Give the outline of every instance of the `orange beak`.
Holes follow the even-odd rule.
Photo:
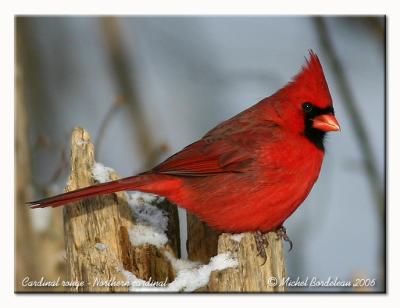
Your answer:
[[[322,115],[318,116],[313,119],[313,124],[312,126],[313,128],[321,130],[325,132],[332,131],[336,131],[340,130],[340,126],[337,120],[334,115],[330,114],[325,114],[327,115]]]

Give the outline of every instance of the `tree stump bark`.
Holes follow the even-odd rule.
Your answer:
[[[188,256],[190,260],[207,263],[210,258],[221,253],[230,252],[236,258],[239,263],[238,267],[212,273],[209,284],[207,286],[197,290],[197,292],[279,292],[284,291],[284,287],[279,285],[286,274],[282,240],[278,239],[275,232],[270,232],[265,235],[269,246],[265,248],[268,258],[265,262],[258,254],[258,253],[253,233],[246,233],[232,237],[232,234],[225,233],[221,234],[211,228],[194,216],[188,213]]]
[[[188,254],[188,258],[192,261],[197,261],[203,263],[208,263],[211,257],[217,255],[218,251],[218,237],[220,233],[216,231],[211,228],[205,223],[200,220],[193,214],[187,213],[187,221],[188,239],[186,245]]]
[[[123,192],[100,196],[84,200],[75,204],[64,206],[64,227],[67,262],[67,272],[68,280],[73,281],[84,282],[83,286],[77,289],[71,288],[72,291],[99,292],[128,292],[128,287],[119,287],[115,284],[110,286],[102,286],[102,282],[127,281],[121,273],[122,268],[133,273],[139,278],[146,280],[150,279],[161,281],[174,280],[174,272],[166,258],[155,246],[145,245],[137,247],[132,245],[129,239],[128,231],[134,226],[134,221]],[[90,140],[89,134],[82,128],[75,128],[72,134],[71,143],[71,173],[66,190],[69,191],[95,184],[92,174],[92,170],[94,163],[94,147]],[[177,217],[171,217],[169,225],[178,223]],[[167,249],[178,255],[179,251],[172,249],[167,243]],[[111,179],[118,179],[117,174],[112,174]],[[176,226],[168,230],[180,230]],[[174,236],[179,238],[179,231]]]
[[[268,247],[266,247],[266,252],[268,257],[265,262],[258,254],[253,233],[243,233],[241,240],[234,240],[231,234],[225,233],[219,236],[218,245],[218,253],[230,252],[235,255],[240,265],[236,268],[232,268],[217,272],[213,272],[208,287],[208,291],[213,292],[271,292],[284,291],[284,287],[280,285],[286,275],[282,240],[277,238],[276,232],[270,232],[265,235],[268,242]]]

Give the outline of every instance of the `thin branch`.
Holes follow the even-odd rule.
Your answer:
[[[381,252],[380,264],[381,268],[380,278],[382,285],[382,290],[386,290],[386,279],[385,275],[386,271],[385,242],[386,239],[385,234],[385,197],[383,188],[379,179],[379,175],[377,167],[375,163],[372,149],[364,123],[357,108],[356,102],[349,85],[344,68],[337,55],[334,49],[325,20],[321,17],[315,17],[314,21],[320,42],[329,59],[339,89],[344,99],[344,106],[352,119],[351,123],[356,134],[359,147],[364,157],[364,167],[367,174],[372,193],[375,200],[378,215],[380,230],[383,241],[380,242]]]
[[[378,207],[379,215],[384,215],[384,196],[381,182],[377,167],[374,161],[374,157],[372,147],[364,124],[348,81],[342,63],[341,63],[337,54],[334,49],[325,20],[321,17],[314,17],[314,22],[321,45],[327,55],[331,65],[337,85],[344,99],[344,106],[351,118],[354,131],[356,133],[359,146],[364,157],[364,165],[369,181],[371,187],[371,191]]]
[[[140,105],[137,92],[135,86],[133,67],[130,62],[128,53],[124,43],[118,19],[113,17],[102,17],[100,20],[106,44],[105,44],[109,58],[111,71],[115,80],[115,84],[118,88],[118,90],[126,99],[130,107],[133,120],[134,130],[139,144],[139,148],[142,152],[142,157],[148,157],[153,150],[154,146],[148,123],[146,122],[142,106]],[[147,168],[151,167],[154,162],[153,162],[145,167]]]

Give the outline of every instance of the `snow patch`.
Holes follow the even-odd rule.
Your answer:
[[[94,179],[100,183],[103,183],[107,182],[111,180],[110,175],[111,172],[115,172],[114,171],[112,168],[106,167],[102,164],[97,162],[95,162],[92,168],[92,174]]]
[[[129,291],[133,292],[137,291],[142,292],[157,292],[164,291],[168,283],[164,282],[152,281],[151,279],[148,281],[138,278],[131,272],[124,270],[120,271],[125,277],[128,282],[129,286]]]
[[[90,143],[89,142],[81,139],[79,140],[75,143],[79,146],[85,145]]]
[[[103,243],[96,243],[95,246],[96,249],[100,251],[103,251],[107,249],[108,247],[108,245]]]
[[[154,194],[149,193],[145,193],[138,191],[130,191],[128,195],[132,202],[145,203],[150,203],[163,201],[166,198],[158,196]]]
[[[175,280],[168,285],[169,291],[183,291],[190,292],[207,285],[209,281],[210,277],[212,271],[221,270],[238,266],[238,261],[233,258],[230,253],[224,253],[213,257],[207,265],[202,265],[196,268],[192,269],[184,269],[178,272]]]
[[[168,251],[164,251],[164,255],[168,260],[175,271],[176,272],[178,272],[185,269],[191,269],[196,267],[197,266],[201,265],[201,263],[200,262],[196,262],[185,259],[177,259],[173,254]]]
[[[138,246],[147,244],[151,244],[157,247],[162,247],[168,242],[168,238],[164,232],[159,232],[152,226],[148,226],[139,224],[134,226],[128,231],[129,235],[129,239],[134,246]]]
[[[231,239],[239,243],[240,243],[243,238],[245,235],[245,233],[239,233],[237,234],[233,234],[231,235]]]
[[[154,291],[158,292],[162,291],[167,292],[190,292],[207,285],[212,271],[220,271],[229,268],[233,268],[238,266],[238,262],[232,257],[230,253],[223,253],[211,258],[209,263],[206,265],[194,265],[195,262],[185,261],[182,260],[182,263],[177,263],[178,259],[174,262],[178,269],[175,280],[165,286],[148,286],[148,282],[140,279],[130,272],[124,270],[123,273],[130,284],[130,291],[133,292],[137,291],[141,292],[148,291]]]
[[[153,226],[157,231],[162,232],[166,232],[168,225],[168,217],[167,213],[151,203],[159,202],[160,198],[156,195],[150,194],[135,191],[133,192],[126,193],[128,204],[132,211],[134,217],[137,224],[141,224]]]
[[[135,191],[134,192],[126,193],[128,204],[132,211],[133,217],[134,215],[136,225],[129,231],[129,237],[132,244],[136,246],[147,244],[151,244],[160,247],[164,246],[168,241],[166,234],[168,223],[168,216],[166,212],[158,208],[151,203],[157,203],[164,199],[152,194]]]

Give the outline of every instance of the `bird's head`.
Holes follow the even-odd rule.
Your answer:
[[[334,110],[331,97],[321,64],[316,54],[310,50],[310,56],[307,60],[301,71],[294,77],[292,81],[274,95],[276,99],[275,101],[279,102],[279,115],[287,128],[297,133],[303,134],[319,148],[323,150],[323,140],[326,132],[340,130],[340,126],[334,114]]]

